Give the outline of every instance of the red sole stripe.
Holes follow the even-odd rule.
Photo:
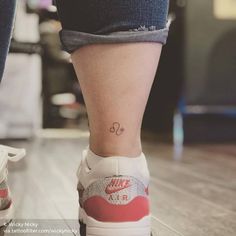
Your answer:
[[[106,222],[118,222],[137,221],[148,215],[149,215],[149,202],[148,198],[140,196],[137,197],[127,204],[123,205],[119,205],[111,204],[108,202],[103,198],[99,196],[93,196],[85,201],[84,204],[84,209],[87,215],[99,221]]]

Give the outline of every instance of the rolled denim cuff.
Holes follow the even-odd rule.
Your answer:
[[[166,28],[158,30],[148,30],[126,31],[122,31],[114,32],[104,35],[93,34],[82,32],[66,30],[61,30],[60,32],[60,36],[63,47],[63,49],[70,53],[71,53],[76,50],[83,46],[87,45],[96,44],[121,43],[150,42],[154,42],[162,44],[166,44],[167,39],[169,30],[169,27],[166,27]]]

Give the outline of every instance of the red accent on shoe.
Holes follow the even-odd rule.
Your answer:
[[[136,197],[132,201],[125,205],[119,205],[111,204],[108,202],[103,198],[99,196],[93,196],[85,201],[84,204],[84,209],[87,215],[99,221],[106,222],[118,222],[137,221],[148,215],[149,215],[149,202],[148,198],[140,196]]]
[[[7,188],[5,189],[0,189],[0,198],[6,198],[8,195],[8,189]]]

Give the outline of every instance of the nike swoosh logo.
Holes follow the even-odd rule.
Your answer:
[[[121,187],[112,187],[112,188],[108,185],[105,190],[106,193],[109,194],[115,193],[122,190],[127,188],[131,186],[132,185],[129,185]]]

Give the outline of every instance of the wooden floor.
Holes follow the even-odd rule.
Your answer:
[[[157,144],[156,142],[143,140],[143,148],[148,160],[152,177],[151,182],[152,214],[152,224],[154,236],[236,236],[236,145],[202,145],[185,147],[181,160],[173,161],[173,150],[171,145],[165,144]],[[69,229],[78,230],[77,217],[78,200],[76,190],[76,172],[81,156],[81,152],[87,144],[89,138],[85,136],[78,139],[58,139],[40,138],[30,142],[9,142],[7,143],[19,147],[23,146],[27,148],[28,153],[26,158],[20,162],[9,165],[9,181],[16,208],[16,220],[12,222],[21,223],[32,229],[45,229],[53,226],[65,230],[52,235],[79,235]],[[12,225],[6,229],[25,228],[21,225]],[[23,235],[38,235],[26,231]],[[4,235],[17,235],[11,232]],[[40,235],[50,235],[48,232]],[[2,229],[1,235],[5,234]]]

